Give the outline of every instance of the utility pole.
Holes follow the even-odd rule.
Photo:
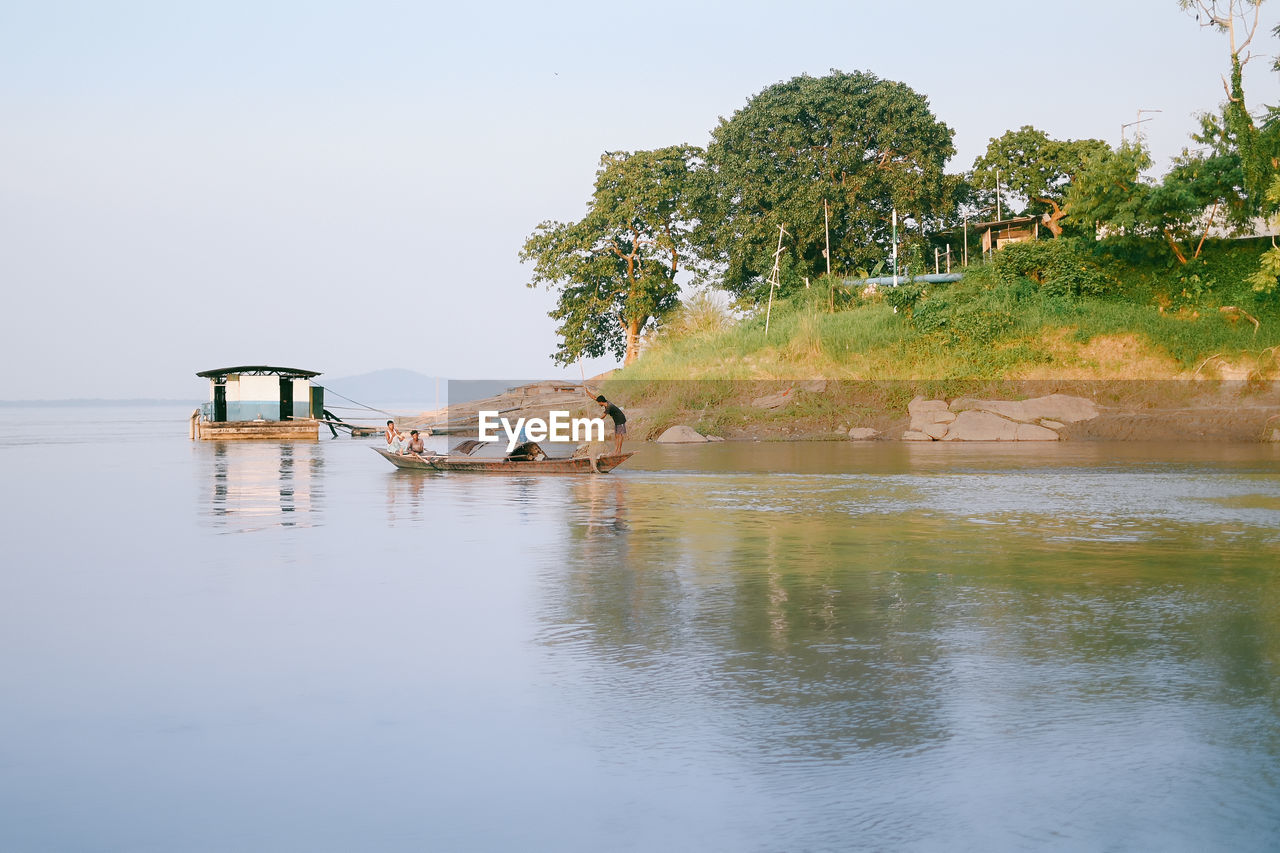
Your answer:
[[[898,282],[898,256],[897,233],[897,212],[895,206],[892,211],[892,255],[893,277],[893,286],[897,288]]]
[[[1149,109],[1141,108],[1137,110],[1137,119],[1133,122],[1125,123],[1121,125],[1121,144],[1123,145],[1125,141],[1125,130],[1130,127],[1134,127],[1138,128],[1134,134],[1134,141],[1136,145],[1141,142],[1141,130],[1140,125],[1153,119],[1151,117],[1143,118],[1142,115],[1144,112],[1151,113],[1158,113],[1163,111],[1158,109]]]
[[[830,239],[829,234],[829,214],[828,201],[824,197],[824,226],[826,246],[824,253],[826,260],[826,271],[829,278],[831,274]]]

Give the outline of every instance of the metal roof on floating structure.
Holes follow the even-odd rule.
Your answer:
[[[232,374],[257,376],[268,375],[275,375],[284,377],[309,379],[319,375],[319,372],[284,367],[260,365],[250,365],[224,368],[199,372],[195,375],[202,378],[216,378]]]

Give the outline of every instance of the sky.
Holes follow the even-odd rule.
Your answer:
[[[589,376],[614,365],[608,358],[565,369],[555,366],[554,293],[532,289],[517,252],[539,222],[582,217],[602,152],[707,143],[714,127],[769,85],[800,75],[857,70],[904,82],[927,97],[936,116],[956,131],[952,172],[967,169],[992,137],[1030,123],[1056,138],[1101,138],[1113,144],[1143,108],[1145,137],[1160,169],[1187,144],[1198,112],[1217,110],[1228,60],[1225,36],[1201,28],[1171,0],[1066,0],[1052,5],[1017,2],[667,2],[608,4],[570,0],[513,3],[309,2],[85,2],[0,0],[0,358],[0,399],[203,397],[208,390],[196,371],[242,364],[272,364],[315,370],[335,378],[394,366],[450,378]],[[1280,3],[1267,4],[1244,83],[1251,108],[1280,103],[1280,76],[1270,70]]]

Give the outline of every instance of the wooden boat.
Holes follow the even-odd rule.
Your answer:
[[[456,455],[397,454],[380,447],[371,448],[397,467],[402,469],[520,474],[529,473],[606,473],[621,464],[634,454],[630,453],[601,455],[596,459],[594,468],[590,457],[556,458],[545,458],[537,460],[517,460],[502,458],[474,458]]]

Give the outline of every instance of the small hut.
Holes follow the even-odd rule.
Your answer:
[[[973,227],[981,233],[981,243],[984,254],[989,254],[1007,244],[1037,239],[1040,217],[1031,215],[993,221],[974,223]]]
[[[197,376],[210,380],[209,401],[193,413],[191,421],[191,438],[200,440],[289,439],[318,439],[318,419],[323,418],[323,387],[310,384],[318,372],[264,365],[249,365],[198,372]]]

